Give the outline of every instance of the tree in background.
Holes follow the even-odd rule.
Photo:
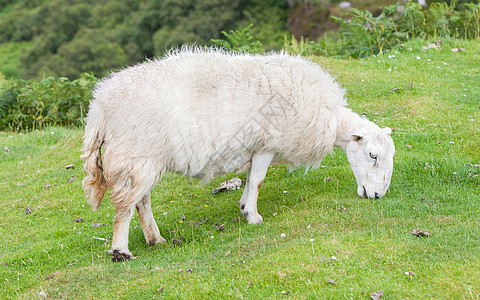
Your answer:
[[[24,69],[23,78],[40,78],[44,76],[64,76],[72,79],[76,78],[83,72],[92,72],[98,77],[104,76],[106,72],[139,62],[145,59],[163,55],[168,49],[186,44],[206,45],[211,38],[222,38],[221,32],[246,26],[251,23],[258,25],[252,30],[256,37],[265,41],[265,47],[271,49],[281,45],[285,33],[288,5],[287,1],[261,0],[82,0],[63,1],[59,0],[44,1],[40,0],[0,0],[0,29],[0,45],[9,42],[25,43],[31,46],[25,48],[20,55],[19,66]]]

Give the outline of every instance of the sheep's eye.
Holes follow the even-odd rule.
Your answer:
[[[370,152],[369,155],[372,159],[377,160],[378,155]]]

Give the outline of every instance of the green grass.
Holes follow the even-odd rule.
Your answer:
[[[480,170],[479,165],[480,75],[480,44],[476,41],[445,40],[441,50],[421,50],[427,41],[415,41],[382,56],[356,60],[314,58],[335,75],[346,89],[351,108],[384,126],[394,127],[393,136],[396,146],[395,167],[390,190],[383,199],[365,200],[357,197],[355,180],[344,154],[338,150],[324,159],[322,168],[304,175],[302,170],[289,173],[285,166],[271,166],[259,196],[259,211],[265,219],[261,226],[246,225],[236,205],[242,190],[213,195],[210,190],[235,174],[224,175],[204,187],[192,179],[170,174],[155,187],[152,205],[161,233],[170,243],[156,247],[146,246],[137,216],[132,220],[129,248],[138,258],[125,263],[112,263],[105,251],[109,249],[114,211],[107,198],[98,212],[92,212],[85,202],[81,186],[82,171],[80,158],[82,130],[57,128],[20,134],[7,132],[0,133],[0,206],[2,213],[0,220],[0,282],[0,298],[30,299],[39,297],[85,299],[138,299],[167,298],[194,299],[283,298],[302,299],[335,298],[369,299],[372,291],[384,290],[384,299],[480,299]],[[431,237],[415,237],[410,232],[417,228],[431,232]],[[215,229],[214,222],[226,223],[222,232]],[[181,245],[173,247],[172,238],[184,238]],[[452,53],[450,48],[464,47],[466,52]],[[24,215],[27,204],[34,212]],[[93,230],[93,223],[106,224]],[[209,218],[202,226],[194,223]],[[73,162],[75,169],[64,169]],[[50,279],[45,277],[52,273],[58,273]],[[75,222],[79,216],[84,222]],[[75,175],[75,181],[67,183]]]

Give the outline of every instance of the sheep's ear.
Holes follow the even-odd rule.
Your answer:
[[[392,131],[391,128],[387,127],[383,128],[383,130],[387,135],[391,135]]]
[[[350,137],[351,141],[359,142],[359,143],[364,141],[364,134],[358,133],[354,134],[351,134]]]

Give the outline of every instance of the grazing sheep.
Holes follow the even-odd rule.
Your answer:
[[[107,189],[111,191],[110,198],[116,207],[111,255],[117,260],[134,258],[128,248],[129,225],[136,206],[147,244],[165,243],[154,220],[150,204],[150,191],[167,171],[201,179],[206,182],[216,176],[235,170],[247,170],[247,181],[239,206],[248,223],[257,224],[263,221],[257,210],[257,196],[269,165],[275,162],[288,163],[292,169],[300,167],[318,167],[322,158],[337,146],[345,151],[357,180],[360,197],[381,198],[388,189],[393,168],[394,145],[388,128],[381,129],[373,123],[360,117],[347,108],[343,90],[320,66],[300,57],[283,54],[258,55],[234,54],[217,50],[184,49],[172,53],[162,59],[154,60],[119,71],[98,83],[93,94],[94,99],[90,104],[85,131],[82,157],[87,175],[83,181],[85,192],[93,209],[97,210]]]

